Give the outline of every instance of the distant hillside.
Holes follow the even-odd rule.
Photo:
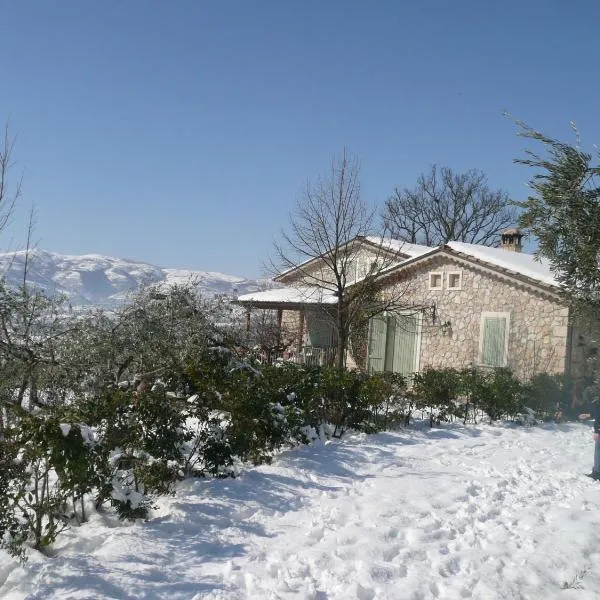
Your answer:
[[[261,280],[252,280],[216,272],[196,271],[164,268],[151,264],[93,254],[76,256],[59,254],[42,250],[30,251],[27,282],[43,290],[50,295],[57,293],[64,294],[73,305],[109,307],[116,307],[125,300],[130,293],[144,286],[153,284],[196,283],[199,293],[206,296],[218,294],[239,295],[261,289]],[[18,285],[22,283],[25,255],[24,251],[12,253],[0,253],[0,277],[5,278],[9,284]]]

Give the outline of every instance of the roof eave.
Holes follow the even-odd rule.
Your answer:
[[[333,307],[334,303],[316,302],[304,302],[279,300],[281,301],[273,300],[269,301],[261,300],[257,301],[251,300],[233,300],[232,303],[249,309],[271,309],[294,310],[301,310],[318,307],[318,308]]]
[[[380,274],[377,279],[384,279],[403,269],[413,266],[421,261],[425,262],[439,254],[445,253],[470,263],[475,263],[484,267],[489,270],[496,271],[504,275],[520,282],[539,289],[557,298],[562,297],[562,290],[556,285],[547,283],[510,269],[497,265],[493,263],[456,250],[447,245],[442,245],[425,254],[409,259],[389,268],[386,272]]]

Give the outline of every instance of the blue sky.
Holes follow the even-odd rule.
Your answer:
[[[170,267],[187,267],[256,277],[306,180],[325,171],[331,157],[345,146],[361,158],[364,199],[381,205],[396,186],[410,186],[433,162],[460,170],[477,167],[487,173],[491,186],[504,188],[516,199],[527,196],[528,169],[511,163],[526,145],[502,111],[506,110],[548,134],[572,140],[569,121],[577,122],[585,146],[600,142],[597,64],[600,53],[600,3],[582,0],[528,0],[524,2],[305,0],[301,1],[93,0],[0,0],[0,122],[8,119],[17,138],[15,175],[24,173],[24,199],[10,234],[15,244],[22,235],[24,214],[32,202],[38,211],[35,237],[41,248],[66,253],[98,253],[138,259]],[[6,233],[1,247],[10,245]]]

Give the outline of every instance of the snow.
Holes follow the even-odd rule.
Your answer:
[[[238,302],[248,303],[271,302],[275,303],[282,302],[288,303],[321,304],[335,304],[336,298],[334,294],[316,286],[312,287],[308,286],[295,286],[278,288],[242,295],[237,298]]]
[[[404,241],[391,238],[385,238],[370,236],[366,236],[366,240],[384,249],[389,249],[394,252],[399,252],[411,258],[414,258],[431,252],[433,248],[428,246],[406,242]]]
[[[593,451],[591,428],[585,424],[535,427],[489,426],[410,430],[367,436],[359,435],[337,442],[304,447],[281,454],[272,464],[246,470],[238,479],[185,481],[174,498],[162,498],[149,523],[122,524],[102,513],[92,513],[89,524],[67,531],[51,559],[33,551],[23,568],[0,552],[0,597],[4,600],[31,600],[144,598],[176,600],[299,599],[327,600],[552,598],[590,600],[600,595],[600,484],[582,475],[589,470]]]
[[[73,305],[89,305],[113,308],[127,299],[128,295],[146,285],[196,284],[200,293],[207,296],[218,294],[233,294],[235,290],[243,292],[256,290],[262,282],[220,273],[179,269],[167,269],[154,265],[137,261],[92,254],[88,255],[66,255],[35,249],[30,252],[28,270],[28,283],[51,294],[56,293],[64,294]],[[9,284],[21,285],[26,252],[20,251],[12,253],[0,253],[0,276],[5,276]]]
[[[96,442],[96,438],[94,432],[91,428],[84,424],[76,424],[77,429],[83,440],[87,444],[93,444]],[[68,423],[60,423],[59,425],[61,432],[64,437],[68,436],[74,424]]]
[[[466,254],[472,257],[486,262],[492,265],[510,270],[549,285],[559,286],[553,275],[548,262],[541,259],[537,261],[536,256],[524,253],[508,251],[501,248],[494,248],[480,245],[457,242],[448,242],[447,244],[452,250]]]

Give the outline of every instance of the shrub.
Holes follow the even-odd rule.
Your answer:
[[[492,422],[503,417],[514,417],[523,410],[523,388],[519,381],[509,369],[499,368],[487,373],[482,373],[471,381],[471,396],[474,404],[486,413]]]
[[[416,373],[414,377],[413,390],[417,408],[428,412],[430,425],[432,428],[436,421],[439,422],[455,412],[456,400],[463,389],[460,373],[453,369],[428,369],[420,373]]]
[[[0,548],[6,549],[8,553],[22,560],[25,560],[24,544],[28,537],[28,533],[25,521],[19,517],[17,504],[21,495],[26,490],[26,474],[20,465],[18,444],[3,437],[0,441]]]
[[[569,376],[554,374],[541,373],[534,376],[529,383],[524,386],[523,391],[523,401],[525,405],[535,411],[537,417],[546,420],[560,419],[572,417],[571,403],[573,395],[573,381]]]
[[[400,373],[382,372],[365,378],[362,385],[361,395],[370,415],[370,427],[361,427],[365,431],[372,431],[386,429],[401,423],[407,425],[413,408],[410,396],[406,395],[407,385],[406,379]]]
[[[22,551],[22,545],[29,541],[35,548],[42,551],[52,544],[60,532],[66,528],[72,519],[85,520],[85,513],[77,514],[77,504],[96,482],[90,468],[96,450],[82,437],[80,428],[60,423],[56,416],[43,415],[39,416],[23,413],[15,427],[5,430],[2,442],[4,468],[1,479],[2,498],[1,502],[5,511],[2,517],[4,539],[9,533],[8,550],[18,556]]]
[[[322,372],[318,388],[318,395],[320,396],[323,408],[322,421],[334,425],[333,437],[341,437],[348,427],[358,429],[369,428],[368,424],[371,418],[371,414],[369,410],[369,402],[371,398],[362,394],[362,387],[368,376],[356,371],[348,371],[331,368],[325,368]]]

